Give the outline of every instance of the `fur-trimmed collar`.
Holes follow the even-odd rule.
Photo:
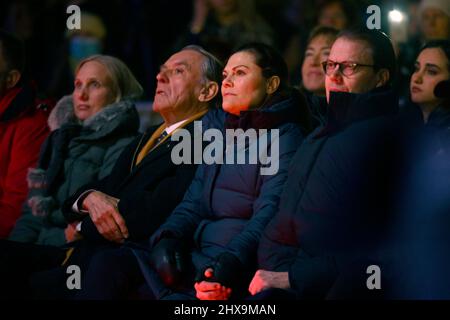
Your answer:
[[[74,124],[78,124],[80,123],[76,117],[74,111],[72,99],[72,95],[67,95],[60,99],[55,106],[50,114],[48,118],[48,125],[51,131],[53,131],[60,128],[62,125],[70,123]]]
[[[59,129],[62,125],[69,124],[81,124],[84,128],[96,131],[101,130],[104,126],[112,121],[116,118],[121,117],[130,112],[130,109],[135,108],[133,103],[131,101],[125,100],[114,103],[107,106],[93,116],[82,122],[75,117],[74,108],[72,97],[72,95],[67,95],[60,99],[50,114],[48,120],[48,124],[52,132],[53,130]]]

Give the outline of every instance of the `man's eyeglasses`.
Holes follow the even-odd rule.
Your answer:
[[[361,67],[376,67],[373,65],[362,64],[351,62],[341,62],[341,63],[330,60],[328,60],[321,63],[324,71],[326,75],[330,76],[336,69],[336,66],[339,66],[339,71],[342,75],[346,76],[350,76],[355,73],[358,68]]]

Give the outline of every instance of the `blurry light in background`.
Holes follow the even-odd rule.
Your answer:
[[[404,16],[402,12],[394,9],[390,11],[388,16],[390,21],[396,23],[400,23],[404,20]]]

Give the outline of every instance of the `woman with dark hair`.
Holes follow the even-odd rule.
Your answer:
[[[414,71],[411,76],[409,86],[410,98],[406,104],[401,108],[403,120],[409,124],[415,126],[416,130],[430,134],[424,139],[423,144],[430,146],[431,142],[435,150],[449,149],[450,145],[450,100],[449,96],[450,62],[450,40],[433,40],[425,44],[420,50],[414,64]]]
[[[434,122],[436,117],[448,116],[450,110],[448,94],[446,98],[436,96],[435,91],[436,86],[441,82],[450,80],[450,41],[446,40],[435,40],[426,43],[418,54],[414,67],[414,72],[411,77],[410,85],[411,101],[419,106],[423,115],[423,119],[425,123]],[[440,95],[446,95],[444,93]]]
[[[276,170],[264,174],[262,161],[244,164],[234,161],[223,164],[201,165],[183,200],[150,239],[150,248],[130,244],[118,250],[101,253],[95,257],[90,266],[80,297],[84,298],[103,299],[119,298],[127,295],[129,289],[145,281],[153,299],[193,299],[212,300],[234,298],[246,295],[250,278],[256,267],[256,251],[261,233],[276,211],[291,158],[302,141],[309,128],[309,115],[303,96],[288,85],[287,66],[280,54],[271,47],[259,42],[243,46],[231,55],[223,71],[222,94],[225,120],[222,134],[234,132],[234,138],[223,145],[227,161],[230,154],[234,160],[243,155],[247,160],[252,157],[251,151],[263,147],[263,140],[267,140],[266,155],[276,155],[271,164],[276,164]],[[252,139],[251,131],[257,133]]]
[[[338,33],[338,30],[331,27],[319,26],[312,30],[309,36],[302,66],[302,86],[306,91],[318,96],[325,96],[325,74],[320,63],[327,60],[329,53]]]
[[[429,141],[434,144],[434,148],[436,152],[450,152],[450,96],[448,91],[450,75],[450,40],[435,40],[427,43],[421,50],[415,63],[415,70],[411,77],[410,87],[411,97],[411,101],[419,107],[422,113],[426,129],[434,137]]]
[[[450,277],[448,273],[450,266],[450,259],[448,254],[450,247],[450,239],[448,235],[450,203],[450,106],[449,94],[450,64],[450,40],[434,40],[425,44],[421,49],[416,59],[410,83],[411,105],[407,106],[404,113],[408,122],[413,124],[416,134],[409,137],[412,151],[408,159],[408,168],[402,192],[397,196],[400,204],[395,225],[392,229],[392,236],[396,250],[390,265],[393,270],[391,280],[394,299],[449,299]]]

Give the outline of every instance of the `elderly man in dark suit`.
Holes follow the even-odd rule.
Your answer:
[[[194,176],[197,167],[193,162],[177,165],[171,159],[171,152],[176,143],[170,140],[170,136],[177,130],[182,128],[194,133],[194,120],[202,120],[204,128],[217,125],[214,106],[220,105],[218,92],[221,79],[222,65],[216,58],[198,46],[188,46],[173,55],[162,65],[157,77],[157,86],[152,109],[161,115],[164,121],[160,126],[152,127],[127,147],[119,158],[111,174],[104,179],[83,187],[64,203],[63,210],[68,221],[75,226],[74,242],[65,247],[23,246],[18,247],[16,243],[5,241],[0,243],[0,269],[5,278],[6,288],[3,292],[15,291],[19,297],[30,288],[30,277],[36,295],[43,297],[62,293],[60,284],[65,286],[66,265],[76,264],[83,268],[87,267],[92,255],[99,251],[116,246],[128,240],[139,241],[147,239],[165,219],[182,199]],[[17,278],[24,279],[21,286],[16,282]],[[10,275],[22,275],[17,277]]]
[[[127,148],[118,161],[111,175],[104,180],[82,188],[65,203],[66,218],[72,222],[81,222],[76,226],[81,236],[92,241],[105,240],[120,243],[126,239],[135,240],[146,239],[164,221],[167,216],[181,200],[194,175],[196,166],[191,164],[176,165],[171,160],[171,150],[176,143],[169,138],[177,129],[184,128],[193,134],[194,120],[200,120],[207,112],[212,102],[216,102],[221,71],[218,62],[210,55],[197,47],[191,46],[173,55],[162,66],[157,78],[157,86],[152,109],[163,117],[165,123],[151,128]]]

